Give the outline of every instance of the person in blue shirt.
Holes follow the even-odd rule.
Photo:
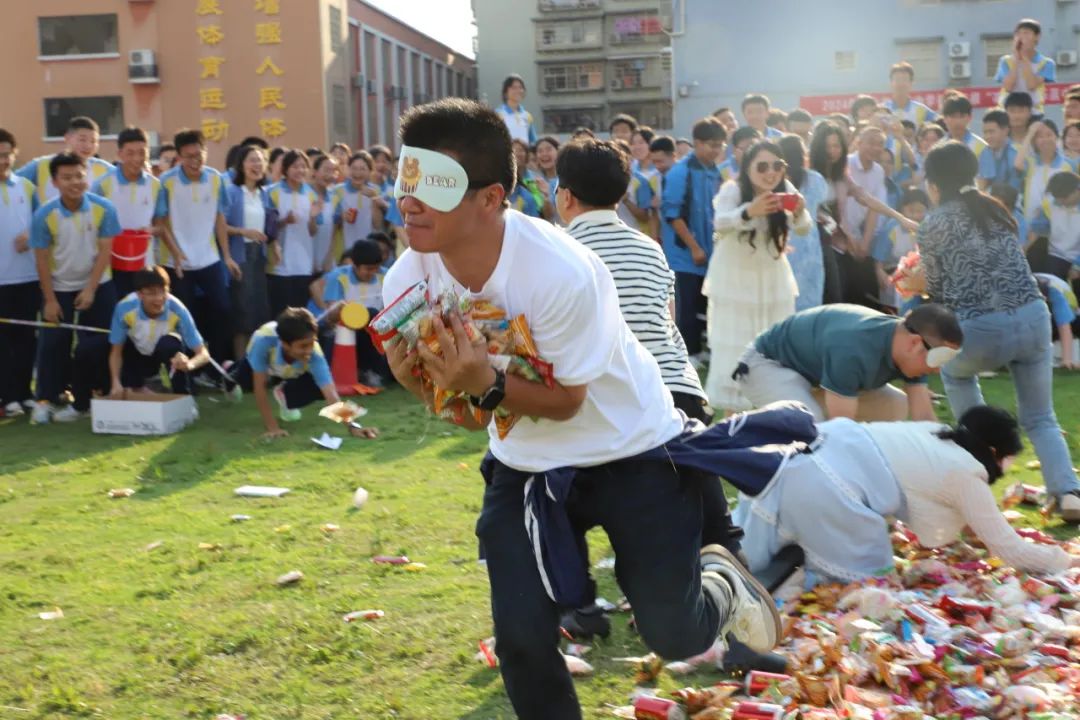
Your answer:
[[[1006,96],[1003,106],[1009,120],[1009,137],[1013,144],[1018,147],[1024,142],[1034,117],[1032,98],[1029,94],[1021,92],[1014,92]]]
[[[768,97],[762,94],[750,93],[742,101],[741,108],[746,125],[754,128],[765,139],[778,138],[782,137],[784,133],[768,125],[770,109],[770,101]],[[697,145],[695,141],[695,150]]]
[[[1004,110],[994,109],[985,114],[983,120],[983,136],[989,148],[979,157],[979,169],[978,182],[980,189],[984,190],[996,183],[1005,183],[1020,189],[1022,182],[1022,174],[1015,166],[1017,150],[1009,136],[1009,116]]]
[[[903,61],[891,66],[889,75],[891,96],[882,103],[897,117],[912,122],[916,128],[927,122],[935,121],[937,114],[926,105],[911,99],[910,95],[914,80],[915,72],[914,68],[910,63]]]
[[[639,126],[637,121],[634,117],[624,113],[621,113],[614,116],[609,123],[609,135],[612,140],[621,140],[629,144],[633,138],[633,134],[637,131]]]
[[[1017,23],[1014,33],[1014,53],[1001,56],[994,81],[1001,84],[1001,103],[1009,93],[1024,92],[1031,96],[1035,113],[1043,114],[1046,92],[1046,85],[1056,80],[1056,67],[1054,61],[1038,52],[1037,47],[1041,34],[1041,24],[1034,19],[1024,18]]]
[[[146,379],[158,375],[163,365],[168,369],[172,392],[186,394],[190,392],[189,373],[209,363],[210,355],[189,311],[180,301],[169,293],[169,276],[163,267],[157,266],[136,271],[132,279],[134,291],[119,302],[114,311],[108,341],[111,346],[108,361],[111,397],[122,398],[126,387],[139,392],[145,391]]]
[[[1028,224],[1020,203],[1020,192],[1016,187],[1003,183],[995,183],[989,187],[988,191],[991,196],[999,201],[1006,209],[1010,210],[1018,225],[1018,239],[1023,247],[1028,236]]]
[[[59,196],[43,205],[34,213],[28,245],[33,249],[43,302],[42,319],[47,322],[73,322],[77,317],[78,324],[104,329],[108,327],[116,297],[110,271],[112,239],[121,232],[116,209],[108,200],[87,192],[87,166],[82,157],[70,152],[56,154],[49,163],[51,177]],[[93,331],[78,331],[79,341],[72,364],[72,331],[56,328],[42,331],[38,342],[36,391],[38,400],[31,417],[32,424],[45,424],[52,420],[69,423],[83,417],[89,408],[89,393],[77,394],[73,405],[54,412],[51,404],[57,401],[63,390],[65,378],[71,377],[73,384],[90,383],[90,378],[77,377],[80,371],[90,366],[81,359]]]
[[[271,408],[269,397],[271,391],[279,409],[279,416],[282,421],[293,422],[301,418],[301,408],[322,398],[330,405],[340,401],[328,364],[317,342],[318,328],[315,317],[305,308],[290,307],[283,311],[277,318],[258,329],[250,341],[245,358],[230,370],[230,381],[245,390],[254,392],[256,404],[265,426],[264,440],[288,436],[288,432],[281,428]]]
[[[853,101],[850,109],[850,113],[853,124],[857,126],[862,123],[869,122],[873,117],[878,107],[878,101],[870,95],[862,94],[857,96]]]
[[[713,200],[720,187],[721,177],[717,162],[723,154],[727,130],[716,117],[707,117],[694,124],[692,132],[694,151],[676,164],[665,176],[661,213],[667,222],[663,238],[664,252],[676,277],[676,323],[685,341],[689,355],[693,358],[701,354],[707,304],[702,288],[712,248],[713,228]]]
[[[381,267],[383,252],[378,242],[373,239],[359,240],[349,249],[347,262],[327,273],[324,279],[322,290],[322,306],[329,308],[327,322],[336,327],[340,313],[340,306],[334,307],[334,303],[356,303],[366,307],[371,318],[384,308],[382,293],[384,274]],[[363,384],[373,387],[381,387],[392,378],[385,356],[377,351],[369,334],[364,330],[352,331],[341,326],[335,332],[355,332],[356,360]]]
[[[502,93],[503,104],[496,108],[496,112],[507,126],[512,139],[519,139],[530,145],[536,144],[537,138],[533,117],[522,105],[526,92],[524,80],[519,74],[510,74],[503,80]]]
[[[969,99],[958,92],[946,98],[943,104],[942,112],[948,135],[948,139],[956,140],[965,144],[975,155],[977,162],[988,148],[987,143],[970,130],[969,126],[972,119],[973,107]]]
[[[917,249],[916,234],[904,228],[896,220],[888,219],[875,236],[871,252],[875,265],[879,288],[879,299],[882,304],[889,307],[898,307],[902,305],[902,299],[890,281],[890,277],[903,257]],[[911,188],[906,191],[898,202],[898,209],[906,217],[918,223],[922,222],[930,206],[930,201],[926,192],[917,188]]]
[[[1061,348],[1061,367],[1071,370],[1078,368],[1074,356],[1072,324],[1077,318],[1077,298],[1073,289],[1068,282],[1054,275],[1043,273],[1035,273],[1035,278],[1040,290],[1050,310],[1052,325]]]

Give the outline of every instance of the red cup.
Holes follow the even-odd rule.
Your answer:
[[[351,224],[355,222],[358,216],[358,212],[356,208],[347,208],[345,214],[346,223],[347,222]]]
[[[799,202],[799,197],[798,193],[782,193],[780,196],[783,210],[787,211],[794,212]]]

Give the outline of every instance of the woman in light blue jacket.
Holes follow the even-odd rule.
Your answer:
[[[266,243],[273,234],[276,223],[265,188],[267,164],[263,149],[248,145],[240,152],[232,169],[232,182],[227,184],[228,207],[226,221],[231,253],[241,267],[242,273],[240,279],[232,279],[230,288],[234,314],[234,356],[242,359],[250,335],[270,319],[266,272]]]
[[[819,205],[827,199],[828,185],[823,176],[817,172],[806,167],[806,150],[800,137],[789,135],[779,141],[787,166],[788,179],[802,194],[812,222],[806,233],[791,232],[788,242],[791,252],[788,259],[797,282],[799,294],[796,299],[796,312],[819,306],[823,301],[825,278],[824,258],[816,219]]]

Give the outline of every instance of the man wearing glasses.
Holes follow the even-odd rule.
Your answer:
[[[174,141],[178,155],[178,165],[161,176],[161,191],[158,195],[158,216],[166,218],[180,255],[174,258],[162,241],[158,247],[160,264],[167,268],[174,293],[185,306],[193,306],[196,286],[206,298],[210,328],[200,328],[208,339],[210,350],[220,352],[230,347],[230,306],[226,270],[236,279],[240,279],[241,269],[231,257],[224,216],[228,202],[225,190],[225,177],[205,165],[207,144],[200,130],[182,130],[176,134]]]
[[[958,353],[964,337],[958,321],[952,311],[939,304],[924,304],[900,319],[857,305],[833,304],[799,312],[761,334],[747,349],[734,373],[741,391],[757,408],[781,400],[798,401],[807,405],[819,421],[842,416],[863,421],[935,420],[935,416],[925,376],[938,371]],[[903,392],[889,383],[898,380],[906,382]]]

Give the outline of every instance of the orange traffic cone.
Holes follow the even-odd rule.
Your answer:
[[[359,394],[355,337],[355,331],[339,324],[335,328],[335,340],[331,364],[332,375],[338,394],[342,396],[350,396]]]

